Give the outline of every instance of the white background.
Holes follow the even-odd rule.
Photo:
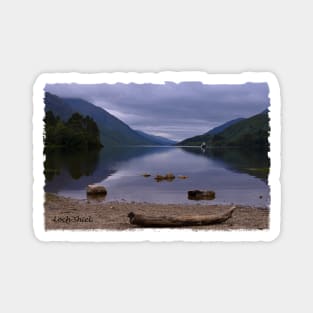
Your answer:
[[[313,156],[310,150],[312,127],[311,93],[312,87],[312,22],[310,1],[163,1],[75,1],[2,1],[0,5],[1,149],[1,204],[0,309],[4,312],[263,312],[291,311],[306,312],[312,311],[312,220],[311,181]],[[282,168],[283,206],[281,235],[273,243],[139,244],[113,244],[41,243],[34,238],[32,227],[32,148],[31,143],[32,85],[36,77],[43,72],[66,71],[94,72],[118,71],[198,70],[219,73],[250,71],[273,71],[281,83],[283,109]]]

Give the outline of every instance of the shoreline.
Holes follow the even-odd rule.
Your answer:
[[[45,230],[129,230],[141,228],[131,224],[127,215],[131,212],[152,216],[167,216],[176,217],[181,216],[204,215],[222,213],[230,208],[232,205],[202,204],[198,203],[192,204],[164,204],[118,201],[102,202],[95,200],[82,200],[65,197],[50,193],[46,193],[44,206],[45,222]],[[263,207],[254,207],[250,206],[236,205],[236,208],[231,218],[222,223],[203,226],[181,227],[196,230],[260,230],[269,228],[269,208]]]

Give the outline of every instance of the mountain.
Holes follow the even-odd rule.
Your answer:
[[[173,145],[177,143],[174,141],[161,136],[157,136],[149,134],[139,130],[136,130],[136,132],[140,134],[143,137],[153,141],[158,144],[161,145]]]
[[[202,142],[207,142],[211,135],[216,135],[220,133],[225,129],[230,126],[237,123],[238,122],[244,120],[244,118],[240,118],[240,117],[233,120],[227,122],[210,130],[202,135],[195,136],[190,138],[188,138],[176,144],[179,146],[200,146]]]
[[[216,135],[220,133],[226,129],[228,127],[244,119],[242,118],[238,118],[229,121],[221,125],[216,127],[205,133],[201,135],[196,136],[189,138],[188,138],[178,143],[177,144],[177,145],[184,146],[200,146],[202,142],[207,142],[211,135]]]
[[[63,101],[63,99],[55,95],[54,95],[47,92],[46,91],[44,100],[45,106],[45,112],[51,111],[56,115],[58,116],[64,121],[68,120],[72,115],[72,114],[76,112],[68,105]]]
[[[91,103],[81,99],[75,98],[62,98],[46,92],[44,101],[45,103],[45,111],[51,111],[65,122],[73,113],[77,112],[84,116],[89,116],[94,119],[100,131],[100,137],[101,141],[104,146],[117,145],[151,145],[160,144],[150,138],[141,135],[126,124],[100,107],[98,107]]]
[[[238,120],[225,128],[224,125],[219,126],[225,129],[216,133],[213,129],[213,134],[209,132],[205,134],[186,139],[176,145],[189,146],[200,146],[202,142],[206,142],[210,146],[231,146],[252,147],[250,146],[268,148],[269,145],[268,140],[269,124],[268,109],[258,114],[249,118]]]
[[[209,134],[210,135],[215,135],[222,132],[223,131],[228,127],[244,119],[245,118],[236,118],[238,119],[234,119],[223,124],[219,126],[214,128],[206,133],[205,134],[205,135]]]

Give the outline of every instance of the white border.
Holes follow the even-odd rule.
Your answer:
[[[281,105],[279,84],[275,75],[269,72],[247,72],[239,74],[211,74],[195,71],[183,72],[136,73],[132,72],[124,73],[120,72],[110,73],[85,74],[77,73],[48,73],[42,74],[37,78],[33,88],[33,223],[35,236],[42,241],[112,242],[152,241],[157,242],[184,241],[196,242],[211,241],[271,241],[278,237],[280,230],[281,194],[280,175],[281,163],[280,159],[281,147]],[[156,230],[150,229],[119,231],[98,230],[80,231],[65,230],[45,231],[44,224],[44,170],[43,165],[44,161],[43,148],[44,88],[46,84],[63,83],[73,83],[88,84],[107,83],[112,84],[119,83],[145,83],[164,84],[166,80],[176,83],[190,81],[200,81],[204,84],[243,84],[249,82],[267,82],[270,91],[269,95],[271,104],[269,113],[270,119],[270,150],[269,155],[271,163],[269,182],[271,192],[270,217],[270,225],[269,230],[237,231],[221,231],[177,229],[168,229]]]

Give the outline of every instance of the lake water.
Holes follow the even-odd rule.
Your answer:
[[[113,200],[161,203],[196,203],[196,200],[188,200],[186,191],[195,189],[206,190],[212,190],[216,192],[216,198],[212,200],[202,200],[197,202],[215,204],[227,204],[231,203],[258,206],[269,206],[269,188],[267,184],[267,176],[268,160],[266,154],[256,151],[244,151],[237,149],[209,149],[204,152],[198,147],[191,148],[169,147],[116,147],[108,149],[103,148],[100,152],[78,153],[74,154],[49,153],[45,162],[46,176],[46,191],[74,198],[86,199],[86,185],[96,183],[104,185],[109,192],[103,201],[109,201]],[[169,172],[177,176],[173,181],[165,181],[157,182],[153,177],[158,174],[164,175]],[[188,179],[178,179],[177,175],[186,175]],[[148,173],[153,176],[147,178],[143,177],[142,173]]]

